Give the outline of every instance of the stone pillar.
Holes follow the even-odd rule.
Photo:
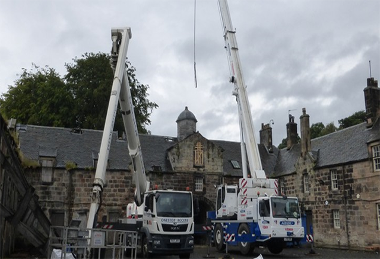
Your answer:
[[[378,86],[378,81],[371,77],[367,79],[367,87],[362,91],[364,91],[365,103],[366,115],[367,123],[367,127],[371,127],[376,120],[380,117],[380,90]]]
[[[287,148],[288,150],[292,148],[293,145],[297,144],[297,139],[298,135],[297,130],[297,125],[294,121],[294,115],[293,117],[290,113],[289,116],[289,121],[286,125],[287,129]]]
[[[262,123],[260,133],[260,144],[263,144],[267,148],[269,152],[273,152],[272,141],[272,129],[269,123],[267,124]]]
[[[311,141],[310,126],[309,117],[311,117],[307,114],[306,113],[306,108],[303,108],[302,111],[303,114],[300,117],[301,138],[301,157],[305,158],[307,153],[311,150]]]

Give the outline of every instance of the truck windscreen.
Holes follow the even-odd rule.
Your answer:
[[[272,197],[271,200],[271,204],[272,214],[274,218],[298,218],[300,217],[298,200],[294,198],[278,197]]]
[[[156,197],[156,204],[157,216],[166,217],[192,217],[192,199],[190,193],[164,192],[160,192]]]

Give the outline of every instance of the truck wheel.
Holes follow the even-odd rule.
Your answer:
[[[214,237],[215,247],[216,247],[218,251],[223,251],[225,246],[224,241],[224,235],[223,228],[221,224],[216,224],[214,231]]]
[[[253,252],[254,248],[253,244],[252,244],[248,242],[239,242],[238,244],[241,254],[246,255],[247,255]],[[250,233],[249,228],[247,224],[241,224],[238,229],[238,234],[240,235],[244,234],[248,234]]]
[[[189,259],[190,258],[190,254],[182,254],[178,256],[180,257],[178,258],[183,259]]]
[[[145,258],[151,258],[151,255],[148,250],[148,241],[147,237],[144,236],[143,238],[142,247],[142,257]]]
[[[268,245],[268,249],[271,253],[276,254],[278,254],[282,252],[284,245],[284,243],[280,241],[272,240],[272,242],[269,242]]]

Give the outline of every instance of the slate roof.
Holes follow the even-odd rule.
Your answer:
[[[316,167],[322,168],[323,167],[339,165],[368,159],[368,154],[367,143],[369,143],[380,139],[380,120],[377,121],[372,128],[367,128],[367,123],[363,123],[317,138],[311,140],[311,152],[308,153],[316,160]],[[270,176],[276,177],[293,173],[295,172],[295,164],[301,153],[301,148],[300,144],[295,144],[289,151],[285,148],[280,150],[278,156],[277,164],[274,173]]]
[[[56,157],[56,166],[63,169],[68,161],[76,163],[78,168],[88,168],[93,167],[93,160],[98,158],[98,153],[103,132],[99,130],[93,130],[83,129],[78,133],[71,129],[67,128],[36,126],[30,125],[18,126],[20,148],[23,155],[29,159],[38,161],[39,156]],[[177,143],[177,138],[171,137],[139,134],[145,169],[151,171],[159,170],[163,172],[171,172],[172,169],[167,158],[167,151]],[[117,139],[117,133],[113,131],[113,134],[109,156],[109,170],[126,170],[130,163],[130,159],[126,140]],[[235,160],[241,163],[240,143],[220,140],[209,140],[222,148],[224,161],[223,163],[224,175],[237,176],[242,176],[242,169],[234,169],[230,161]],[[268,152],[263,145],[259,145],[259,151],[261,155],[263,163],[263,167],[266,172],[273,171],[276,159],[276,155]],[[278,152],[276,148],[273,149]]]
[[[49,127],[29,125],[18,125],[20,149],[23,155],[29,159],[38,161],[39,156],[56,157],[56,167],[64,168],[67,162],[75,162],[79,168],[86,168],[93,167],[93,159],[97,158],[103,131],[83,129],[78,133],[69,128]],[[316,160],[316,167],[322,167],[331,166],[364,160],[368,158],[367,143],[380,139],[380,120],[378,120],[372,128],[368,128],[366,123],[359,124],[333,133],[328,135],[311,140],[312,149],[309,154]],[[172,168],[167,158],[167,150],[177,143],[177,138],[173,137],[140,134],[140,138],[145,167],[147,171],[156,171],[171,172]],[[258,145],[263,167],[268,176],[277,177],[295,172],[295,164],[301,153],[300,144],[294,145],[290,150],[273,148],[273,153],[269,153],[263,144]],[[224,175],[235,176],[242,176],[242,169],[234,169],[230,161],[235,160],[241,164],[240,143],[220,140],[209,140],[223,149],[223,159]],[[126,170],[130,163],[130,159],[126,140],[117,139],[117,133],[113,131],[113,135],[109,157],[109,170]]]

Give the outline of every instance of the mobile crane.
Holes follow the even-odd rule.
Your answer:
[[[213,233],[214,244],[219,251],[223,250],[226,244],[233,246],[238,246],[241,254],[248,254],[252,252],[255,246],[267,246],[270,252],[276,254],[281,252],[288,241],[300,241],[304,236],[304,230],[302,226],[298,201],[296,197],[277,196],[276,179],[267,179],[261,163],[258,147],[255,140],[253,123],[247,94],[238,53],[238,47],[227,4],[227,0],[219,0],[219,5],[224,31],[225,46],[229,62],[231,75],[230,82],[234,84],[233,94],[236,98],[238,109],[241,143],[242,167],[243,177],[239,179],[239,185],[227,185],[223,184],[217,187],[216,211],[207,212],[208,218],[214,226]]]
[[[194,214],[193,197],[191,191],[157,190],[149,190],[150,185],[146,177],[141,149],[132,100],[126,67],[126,57],[128,45],[131,35],[131,28],[117,28],[111,30],[112,42],[111,59],[111,65],[114,71],[114,77],[99,154],[91,198],[91,203],[87,225],[87,229],[93,229],[96,224],[97,215],[101,202],[101,197],[105,180],[107,162],[111,145],[112,134],[117,108],[119,102],[128,144],[129,154],[131,158],[136,188],[134,209],[142,213],[141,217],[131,218],[121,219],[121,227],[130,230],[137,231],[138,235],[137,245],[144,257],[148,258],[153,254],[162,254],[177,255],[181,258],[189,258],[194,246]]]

